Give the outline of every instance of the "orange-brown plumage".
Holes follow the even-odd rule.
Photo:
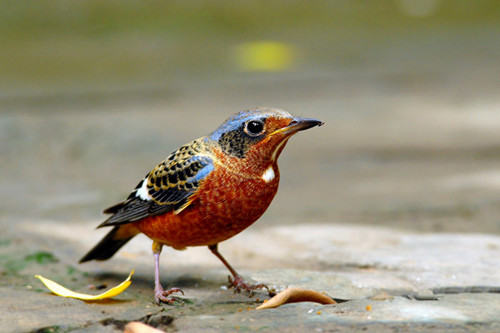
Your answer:
[[[177,249],[182,249],[189,246],[211,245],[216,244],[233,236],[245,229],[258,219],[265,211],[271,202],[278,189],[279,174],[271,182],[266,184],[260,177],[246,177],[216,165],[214,170],[201,185],[197,196],[189,206],[178,214],[172,212],[162,215],[146,218],[137,223],[138,229],[152,239],[159,242]]]
[[[274,109],[262,108],[238,113],[227,120],[212,134],[195,140],[174,152],[147,175],[125,201],[109,208],[105,212],[113,215],[98,227],[114,226],[107,236],[90,251],[81,261],[108,259],[123,245],[140,231],[153,240],[153,251],[155,255],[155,301],[171,302],[167,295],[180,289],[164,291],[159,282],[159,256],[163,244],[180,250],[190,246],[208,246],[230,271],[233,276],[232,285],[237,289],[251,290],[265,285],[250,286],[246,283],[218,252],[217,244],[237,234],[255,222],[267,209],[278,189],[279,175],[277,160],[289,138],[298,131],[323,124],[319,120],[297,118],[284,111]]]

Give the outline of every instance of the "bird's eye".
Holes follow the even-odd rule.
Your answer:
[[[246,133],[251,136],[256,136],[262,133],[264,128],[264,124],[262,121],[258,120],[254,120],[247,122],[244,130],[245,130]]]

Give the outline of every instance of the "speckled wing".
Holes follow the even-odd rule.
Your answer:
[[[214,168],[213,159],[201,149],[200,142],[196,140],[174,152],[165,160],[156,166],[138,185],[125,201],[108,208],[103,213],[114,214],[98,227],[101,227],[135,222],[150,216],[155,216],[173,211],[178,214],[191,203],[193,196],[205,178]]]

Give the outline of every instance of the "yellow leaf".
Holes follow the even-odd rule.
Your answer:
[[[86,294],[75,292],[66,288],[55,282],[40,275],[35,275],[35,278],[38,278],[50,291],[59,296],[73,298],[82,300],[89,301],[101,300],[113,297],[118,295],[128,288],[131,283],[131,278],[134,273],[133,269],[127,278],[127,279],[118,285],[98,295],[94,295]]]

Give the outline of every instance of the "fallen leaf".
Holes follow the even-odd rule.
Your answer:
[[[155,328],[140,322],[130,322],[125,326],[124,333],[164,333],[164,331]]]
[[[316,291],[298,288],[288,288],[283,291],[279,293],[256,308],[257,309],[264,309],[275,308],[280,306],[284,304],[298,302],[313,302],[323,304],[334,304],[336,303],[333,299],[326,295]]]
[[[72,291],[51,280],[44,277],[40,275],[35,275],[35,278],[38,278],[50,291],[59,296],[73,298],[88,301],[101,300],[114,297],[120,294],[130,286],[131,282],[131,278],[134,273],[133,269],[127,278],[127,279],[118,285],[108,290],[103,293],[96,295],[85,294]]]

